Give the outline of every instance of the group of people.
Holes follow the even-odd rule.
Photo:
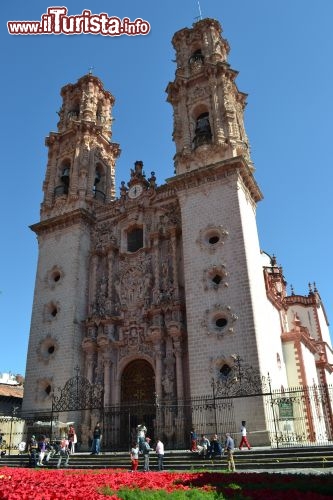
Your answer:
[[[63,436],[59,443],[55,441],[50,441],[46,436],[42,436],[38,442],[33,434],[28,445],[28,449],[30,457],[29,461],[31,466],[42,466],[47,465],[51,457],[58,456],[57,468],[60,468],[64,459],[64,467],[68,466],[70,455],[75,452],[75,446],[77,442],[77,436],[74,426],[70,425],[68,430],[67,437]],[[231,471],[235,471],[235,465],[233,456],[235,448],[235,442],[229,433],[225,433],[225,439],[223,445],[219,440],[217,434],[214,434],[210,440],[203,433],[199,439],[193,427],[190,434],[191,446],[191,451],[196,453],[204,458],[212,459],[227,454],[228,468]],[[149,455],[151,451],[155,451],[158,459],[158,470],[162,471],[164,467],[163,463],[164,457],[164,443],[158,438],[154,446],[151,446],[151,438],[147,436],[147,427],[143,424],[139,424],[136,429],[136,439],[132,444],[130,451],[131,467],[131,471],[138,471],[139,455],[142,454],[144,459],[144,471],[149,471]],[[100,454],[102,434],[101,424],[98,421],[92,433],[92,441],[91,454],[96,455]],[[246,445],[250,451],[251,447],[247,438],[246,421],[242,421],[241,426],[241,440],[239,446],[240,451]]]
[[[36,436],[32,435],[28,443],[29,463],[31,467],[42,467],[47,465],[51,457],[58,457],[57,468],[60,468],[63,461],[65,467],[68,467],[70,455],[74,454],[77,442],[77,436],[76,431],[73,425],[70,425],[68,429],[67,436],[63,435],[60,441],[53,440],[53,442],[43,434],[37,442]],[[100,446],[102,435],[100,423],[98,422],[95,427],[92,434],[92,443],[91,454],[96,455],[100,454]],[[20,445],[24,443],[24,448],[19,448],[22,453],[26,448],[26,443],[21,442]]]
[[[158,470],[162,471],[164,467],[163,461],[164,459],[164,444],[158,437],[155,447],[151,447],[151,439],[147,435],[146,437],[147,429],[144,424],[139,424],[137,427],[137,436],[136,441],[133,442],[130,452],[131,466],[131,471],[137,471],[139,462],[139,455],[142,454],[144,459],[144,466],[143,470],[146,472],[150,471],[149,464],[149,453],[155,450],[158,460]]]
[[[203,433],[199,439],[194,439],[193,437],[194,429],[191,432],[191,451],[196,452],[205,459],[212,459],[220,457],[226,453],[227,454],[228,468],[229,471],[235,471],[235,465],[233,456],[235,448],[235,444],[234,440],[229,433],[225,433],[225,440],[223,444],[219,441],[217,434],[213,435],[210,441]]]
[[[43,434],[37,442],[36,436],[32,435],[28,443],[29,461],[30,466],[35,467],[42,467],[47,465],[51,457],[58,457],[57,468],[60,468],[63,460],[66,468],[68,465],[70,455],[75,452],[75,446],[77,442],[77,437],[75,429],[73,425],[70,425],[68,431],[67,437],[63,436],[59,443],[55,440],[52,441]]]
[[[217,434],[213,434],[211,441],[203,433],[199,439],[197,434],[194,428],[192,428],[190,436],[190,448],[192,452],[196,452],[201,457],[211,459],[220,457],[224,454],[227,453],[228,469],[231,471],[235,471],[235,465],[233,456],[235,448],[235,442],[229,433],[225,433],[225,439],[223,445],[219,440]],[[246,446],[251,451],[251,447],[247,437],[246,421],[242,421],[240,430],[241,438],[239,446],[239,450],[242,450],[243,446]]]

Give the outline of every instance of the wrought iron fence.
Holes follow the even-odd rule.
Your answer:
[[[160,437],[169,449],[189,449],[191,428],[195,427],[197,433],[210,435],[215,434],[222,435],[226,430],[230,431],[235,429],[234,407],[232,399],[222,398],[214,398],[210,396],[180,401],[166,401],[154,404],[144,403],[140,404],[112,406],[104,409],[103,423],[104,429],[104,444],[107,448],[120,450],[128,448],[129,444],[136,439],[136,426],[144,423],[148,430],[146,434],[154,440]]]
[[[239,433],[240,415],[239,408],[246,409],[262,407],[264,413],[263,420],[265,429],[256,430],[254,415],[248,415],[248,420],[253,423],[248,429],[255,445],[264,444],[273,447],[312,446],[330,444],[333,440],[333,386],[326,385],[290,388],[286,390],[269,390],[265,392],[253,394],[235,394],[227,397],[214,394],[180,401],[170,400],[124,404],[105,407],[101,406],[102,393],[100,387],[92,388],[78,375],[69,381],[55,398],[52,408],[47,412],[36,412],[32,414],[19,414],[15,416],[0,416],[0,431],[3,435],[3,446],[8,451],[17,450],[21,442],[27,442],[32,435],[54,437],[66,432],[67,419],[76,412],[76,429],[80,438],[88,433],[91,425],[92,417],[101,421],[103,428],[103,447],[105,451],[120,450],[127,450],[130,443],[136,438],[136,428],[138,424],[145,424],[152,439],[161,438],[168,449],[190,449],[190,431],[194,426],[198,435],[205,434],[209,437],[216,433],[220,438],[228,431],[237,438]]]
[[[274,390],[265,397],[268,424],[270,433],[270,442],[272,447],[277,447],[308,446],[329,444],[333,439],[333,387],[325,384],[303,387],[296,387],[285,390]]]

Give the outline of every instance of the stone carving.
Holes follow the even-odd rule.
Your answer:
[[[117,238],[115,234],[114,235],[114,230],[112,222],[105,222],[98,226],[94,232],[94,236],[95,246],[96,250],[103,250],[110,245],[117,247]]]
[[[150,294],[153,279],[151,269],[151,256],[141,252],[135,259],[125,260],[120,260],[119,273],[116,277],[115,282],[115,288],[116,300],[119,301],[122,306],[131,307],[135,307],[139,304],[143,304],[146,296]]]
[[[169,398],[173,397],[175,394],[175,372],[174,374],[175,359],[171,351],[168,348],[164,362],[165,368],[165,373],[162,379],[162,384],[166,397]]]
[[[118,353],[120,359],[127,356],[131,355],[135,353],[140,353],[144,354],[151,355],[151,348],[150,344],[145,342],[144,328],[135,324],[131,324],[131,325],[120,329],[120,337]]]
[[[98,316],[104,316],[108,313],[110,313],[111,312],[107,310],[107,305],[108,301],[107,300],[108,280],[106,276],[102,276],[97,285],[95,304],[93,306],[93,315]]]

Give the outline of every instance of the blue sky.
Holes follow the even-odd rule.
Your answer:
[[[132,0],[68,0],[62,3],[31,0],[12,0],[2,4],[0,38],[2,49],[1,106],[2,110],[1,131],[2,188],[0,197],[1,231],[0,261],[2,269],[0,285],[1,351],[0,372],[24,373],[37,259],[37,240],[28,226],[38,221],[47,156],[44,139],[56,126],[61,101],[59,93],[62,86],[74,82],[92,67],[93,71],[116,98],[112,141],[120,144],[122,152],[117,164],[117,185],[129,179],[129,171],[136,160],[143,160],[147,174],[155,170],[159,185],[173,174],[172,108],[166,101],[165,87],[174,77],[174,52],[170,41],[175,31],[192,25],[199,13],[197,0],[142,1]],[[235,0],[231,2],[220,0],[200,0],[202,16],[219,19],[231,47],[229,61],[234,69],[240,71],[237,81],[240,90],[249,94],[245,121],[256,169],[255,176],[265,197],[258,207],[258,230],[262,249],[277,256],[278,263],[283,266],[289,292],[292,284],[296,294],[308,294],[308,282],[315,281],[330,321],[333,317],[331,256],[333,244],[332,225],[332,199],[333,167],[332,163],[333,69],[333,2],[329,0]],[[7,31],[7,20],[39,20],[49,6],[66,5],[70,15],[78,15],[85,9],[118,17],[139,18],[149,21],[152,29],[148,36],[126,37],[108,37],[88,35],[10,36]]]

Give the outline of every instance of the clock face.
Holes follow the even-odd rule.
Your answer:
[[[131,187],[128,192],[128,196],[133,199],[138,197],[142,192],[143,190],[142,185],[138,184],[139,185],[135,185],[131,186]]]

